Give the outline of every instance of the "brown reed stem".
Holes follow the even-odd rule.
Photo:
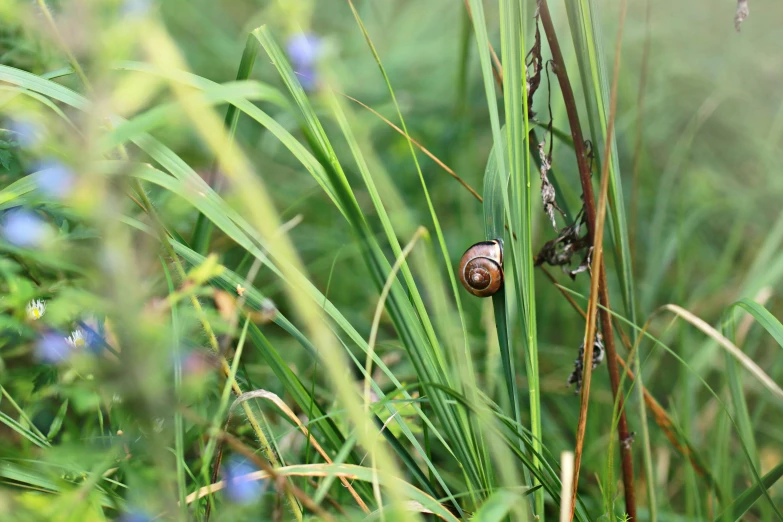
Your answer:
[[[552,54],[555,70],[564,100],[574,146],[584,198],[590,242],[593,244],[596,227],[596,209],[590,169],[588,163],[576,103],[550,13],[546,0],[541,0],[539,9],[541,22]],[[630,438],[620,389],[620,375],[617,363],[617,355],[611,318],[605,266],[602,261],[597,267],[598,273],[598,297],[601,307],[598,311],[601,321],[607,355],[607,365],[609,372],[613,395],[619,406],[618,434],[620,441],[620,451],[622,464],[626,511],[631,520],[636,520],[636,505],[632,456],[629,444],[625,443]],[[585,341],[585,357],[583,393],[583,406],[580,410],[580,417],[577,432],[577,443],[571,507],[571,518],[573,513],[578,482],[578,475],[582,456],[587,410],[587,403],[592,365],[592,350],[595,332],[594,326],[588,323],[588,335]]]

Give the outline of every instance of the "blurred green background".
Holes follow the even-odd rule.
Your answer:
[[[346,1],[270,2],[244,0],[76,0],[47,2],[62,38],[56,37],[38,3],[12,0],[0,7],[0,64],[42,76],[70,66],[63,44],[88,73],[90,89],[70,72],[53,80],[95,101],[86,113],[62,107],[73,126],[39,103],[21,96],[0,80],[1,147],[0,190],[51,160],[66,165],[76,178],[66,200],[27,199],[57,231],[57,241],[44,248],[21,248],[3,243],[1,383],[6,391],[0,412],[25,426],[27,416],[46,435],[60,419],[52,448],[38,449],[3,421],[0,459],[9,465],[1,471],[0,508],[22,520],[113,520],[136,509],[150,518],[172,507],[170,448],[173,440],[169,421],[156,445],[155,419],[170,419],[183,403],[210,419],[218,408],[224,381],[213,358],[191,359],[208,350],[202,326],[185,298],[173,320],[163,302],[170,291],[159,256],[168,257],[155,238],[124,225],[121,216],[137,219],[153,231],[126,169],[112,178],[95,169],[110,113],[129,119],[178,100],[164,80],[116,65],[124,61],[165,63],[165,52],[150,25],[164,28],[192,73],[217,83],[234,81],[249,32],[265,24],[282,47],[301,31],[320,38],[312,102],[376,239],[385,240],[378,215],[322,90],[327,86],[361,101],[399,126],[389,91]],[[781,316],[783,157],[783,4],[769,0],[751,0],[750,15],[738,34],[733,25],[735,2],[630,1],[624,27],[615,130],[632,251],[639,327],[659,306],[673,302],[716,325],[731,304],[742,298],[759,299],[773,316]],[[475,37],[463,3],[457,0],[358,0],[354,2],[387,72],[410,135],[480,193],[493,140]],[[365,339],[370,332],[379,292],[354,231],[316,181],[271,132],[241,114],[235,140],[263,182],[281,221],[297,220],[288,233],[310,279]],[[639,348],[645,385],[676,422],[731,499],[753,484],[734,429],[717,400],[696,376],[703,378],[727,405],[732,397],[723,350],[690,326],[664,315],[654,321],[650,330],[685,361],[688,367],[648,341]],[[584,321],[538,269],[535,282],[544,443],[556,466],[561,451],[572,450],[580,399],[565,385],[584,334]],[[425,226],[434,237],[433,223],[406,140],[379,117],[343,97],[371,170],[385,169],[401,197],[402,208],[388,205],[393,222]],[[714,520],[724,507],[651,419],[650,433],[659,520]],[[66,364],[43,365],[34,354],[44,327],[23,322],[25,304],[34,297],[48,299],[47,328],[66,330],[87,310],[94,311],[96,328],[124,347],[121,366],[82,354]],[[482,205],[434,161],[417,154],[454,270],[466,247],[485,239]],[[612,395],[603,365],[595,371],[580,491],[592,520],[602,516],[599,481],[611,436]],[[490,304],[459,289],[477,387],[496,399],[500,369]],[[284,362],[344,429],[349,423],[325,369],[293,336],[272,323],[260,327]],[[783,461],[783,429],[779,402],[747,375],[741,382],[761,476]],[[177,109],[167,113],[150,132],[211,184],[222,176],[212,149],[187,113]],[[150,183],[144,187],[167,229],[190,241],[199,215],[191,203]],[[264,430],[289,462],[314,462],[311,448],[278,410],[256,403],[268,423]],[[270,481],[260,504],[236,505],[220,497],[213,515],[218,520],[290,520]],[[421,381],[387,315],[382,316],[377,351],[403,386]],[[763,328],[753,324],[739,346],[778,384],[783,378],[781,348]],[[552,172],[572,215],[579,208],[580,186],[572,145],[555,137]],[[264,357],[246,348],[239,372],[247,389],[262,388],[277,394],[305,419]],[[253,263],[246,249],[217,229],[207,250],[243,278]],[[208,438],[204,426],[185,424],[188,493],[209,482],[197,473]],[[569,135],[563,99],[552,75],[552,93],[545,77],[533,104],[538,122],[547,123],[549,97],[554,127]],[[297,325],[297,309],[279,276],[262,267],[252,284]],[[550,5],[584,122],[580,78],[563,3]],[[619,2],[594,1],[610,79]],[[632,392],[627,408],[635,442],[640,519],[649,519],[639,437],[638,399]],[[196,286],[221,343],[234,348],[238,335],[204,286]],[[256,104],[306,146],[309,140],[293,110],[263,100]],[[555,236],[540,206],[534,171],[533,251]],[[287,93],[273,62],[261,49],[251,77]],[[195,369],[176,396],[171,387],[172,343]],[[431,458],[458,492],[463,479],[448,452],[438,445]],[[250,220],[241,185],[222,180],[226,203]],[[490,1],[484,6],[491,43],[500,52],[499,6]],[[44,137],[26,148],[10,121],[33,121]],[[113,508],[76,508],[89,493],[124,500]],[[550,267],[562,285],[587,296],[590,280],[583,274],[574,280]],[[436,274],[438,285],[449,291],[443,259],[435,251],[432,272],[414,274],[417,280]],[[621,303],[611,250],[606,248],[612,303]],[[118,484],[89,482],[88,474],[116,467]],[[774,520],[773,510],[762,501],[742,520]],[[534,2],[526,3],[525,43],[531,43]],[[257,441],[247,425],[235,420],[234,430],[251,446]],[[133,446],[132,457],[114,466],[119,442]],[[377,382],[390,396],[399,397],[397,387],[382,375]],[[345,358],[345,373],[361,386],[362,376]],[[132,161],[152,161],[132,144],[127,150]],[[521,369],[517,384],[527,405],[527,379]],[[772,503],[783,504],[780,485],[768,490]],[[407,244],[414,230],[398,226],[399,242]],[[54,490],[60,495],[24,496],[24,490]],[[410,426],[423,441],[422,422],[411,415]],[[299,478],[296,484],[312,495],[316,487]],[[345,346],[363,364],[365,355],[354,345]],[[188,514],[202,521],[206,502]],[[386,243],[380,243],[391,264],[396,256]],[[555,503],[548,501],[547,518],[557,518]],[[338,484],[332,488],[342,504],[347,496]],[[115,435],[118,429],[131,434],[124,442]],[[55,507],[61,495],[71,510]]]

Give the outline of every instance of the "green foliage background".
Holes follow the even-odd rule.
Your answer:
[[[475,30],[461,1],[356,0],[354,14],[348,1],[167,0],[12,2],[0,7],[0,210],[29,209],[49,226],[50,238],[30,249],[0,237],[0,510],[8,520],[284,520],[324,518],[308,498],[336,519],[557,520],[560,510],[560,454],[574,449],[579,400],[565,384],[584,335],[585,321],[530,259],[554,234],[541,207],[537,167],[525,140],[529,126],[544,137],[550,99],[554,129],[553,179],[572,220],[581,203],[579,181],[561,91],[544,77],[527,120],[522,62],[533,41],[535,1],[471,2]],[[674,302],[716,327],[776,383],[783,382],[781,309],[783,157],[783,58],[780,41],[783,7],[770,0],[752,1],[740,34],[733,29],[734,2],[630,1],[622,39],[612,186],[624,205],[611,204],[604,250],[614,311],[631,340],[662,305]],[[690,447],[700,472],[677,450],[626,379],[626,413],[633,431],[639,520],[782,520],[783,428],[779,421],[783,401],[717,343],[681,319],[655,314],[636,354],[646,387],[675,423],[667,429]],[[550,3],[586,134],[600,157],[603,125],[593,108],[607,110],[620,3],[571,0]],[[603,365],[594,372],[576,516],[578,520],[621,520],[624,510],[610,385]],[[487,238],[489,215],[506,218],[506,288],[495,304],[467,295],[455,278],[463,250]],[[273,479],[250,504],[236,504],[222,491],[185,505],[184,497],[216,481],[245,448],[282,470],[306,500]],[[304,91],[286,56],[286,41],[303,32],[321,37],[316,89]],[[54,365],[40,360],[40,339],[90,326],[103,340]],[[484,205],[385,121],[342,94],[358,99],[401,128],[485,197]],[[53,194],[37,165],[66,165],[74,181],[66,194]],[[549,269],[584,309],[590,275],[570,277]],[[485,37],[504,62],[505,92],[494,86]],[[13,124],[32,121],[42,138],[26,145]],[[24,316],[32,299],[47,300],[46,314],[36,322]],[[313,435],[308,439],[270,396],[289,407]],[[232,406],[236,390],[268,392]],[[371,514],[363,512],[339,476],[343,475]],[[382,293],[376,342],[369,339]],[[585,60],[588,41],[601,59]],[[236,446],[220,438],[223,430],[236,436]],[[405,263],[400,252],[416,237]],[[623,246],[632,256],[624,268]]]

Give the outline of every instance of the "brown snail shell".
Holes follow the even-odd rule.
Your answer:
[[[497,239],[476,243],[467,250],[460,261],[459,278],[465,288],[472,294],[479,297],[488,297],[499,291],[503,284],[504,277],[503,268],[503,247],[502,240]]]

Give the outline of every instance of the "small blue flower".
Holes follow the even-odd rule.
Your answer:
[[[257,471],[257,469],[246,461],[235,458],[231,458],[224,468],[224,478],[226,486],[226,495],[231,502],[239,504],[249,504],[259,499],[263,492],[265,487],[265,482],[245,476]]]
[[[72,349],[64,336],[58,333],[48,332],[43,335],[37,343],[35,353],[37,358],[42,361],[48,363],[58,363],[64,361],[70,356]]]
[[[8,129],[21,147],[29,148],[38,144],[43,136],[44,132],[39,123],[33,120],[26,118],[15,118],[10,120],[7,124]]]
[[[317,76],[315,70],[312,68],[301,68],[295,72],[300,83],[303,89],[308,92],[315,90],[317,83]]]
[[[0,232],[5,239],[10,243],[16,246],[25,248],[41,246],[45,241],[49,235],[50,230],[48,226],[37,214],[23,209],[15,209],[5,213],[5,215],[0,226]]]
[[[322,52],[322,40],[316,35],[304,33],[299,33],[290,37],[287,44],[287,51],[294,70],[303,88],[307,91],[312,91],[316,88],[317,84],[316,63]]]
[[[48,161],[40,164],[36,177],[39,189],[48,196],[55,198],[64,198],[70,193],[74,183],[74,175],[71,169],[62,163],[57,161]]]
[[[98,333],[91,330],[85,332],[84,336],[86,343],[87,350],[93,355],[100,355],[104,353],[110,351],[106,348],[105,341],[102,336]]]
[[[300,33],[292,35],[288,40],[287,45],[288,55],[295,68],[307,68],[312,67],[321,54],[322,46],[322,41],[318,36],[307,33]]]

